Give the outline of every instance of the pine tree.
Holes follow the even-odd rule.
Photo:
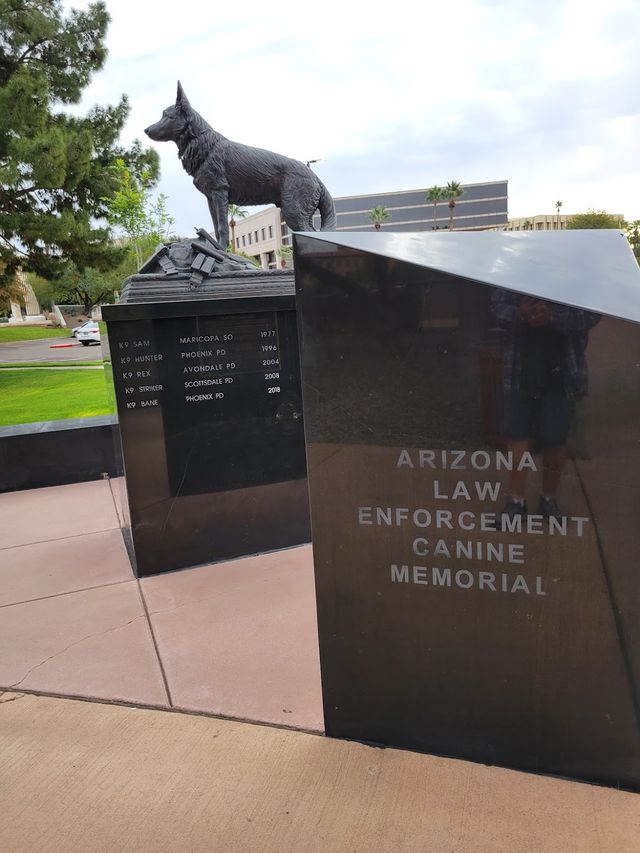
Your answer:
[[[101,69],[106,59],[105,39],[109,18],[103,1],[91,4],[85,11],[64,12],[62,0],[0,0],[0,284],[11,282],[18,267],[48,278],[58,276],[68,260],[80,268],[110,269],[121,260],[122,251],[112,243],[105,219],[107,209],[105,201],[117,191],[119,178],[116,161],[122,159],[135,175],[145,170],[158,180],[158,156],[153,150],[143,150],[137,141],[128,151],[116,144],[129,112],[126,95],[114,106],[95,106],[84,118],[64,112],[65,105],[77,104],[93,73]]]

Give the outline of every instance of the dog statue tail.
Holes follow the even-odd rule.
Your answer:
[[[321,195],[318,204],[318,208],[320,212],[321,222],[320,231],[334,231],[337,227],[337,220],[334,202],[326,187],[320,182],[321,190]]]

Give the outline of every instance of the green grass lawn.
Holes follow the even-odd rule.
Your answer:
[[[42,339],[58,337],[71,337],[71,330],[51,327],[13,327],[0,325],[0,343],[6,343],[20,341]]]
[[[0,372],[0,426],[35,422],[87,417],[108,414],[113,411],[108,400],[105,372],[98,370],[37,370],[21,369],[13,371],[7,369]]]
[[[71,361],[57,360],[55,361],[33,362],[0,362],[0,369],[26,369],[40,367],[54,368],[81,367],[91,366],[95,367],[103,365],[103,361]]]

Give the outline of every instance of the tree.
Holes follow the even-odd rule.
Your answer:
[[[234,254],[239,257],[246,259],[256,267],[261,269],[261,261],[254,256],[249,254],[243,250],[237,250]]]
[[[533,223],[531,220],[527,219],[523,224],[523,230],[533,230]]]
[[[390,218],[391,214],[382,204],[373,208],[368,214],[369,219],[374,225],[375,230],[380,230],[382,222]]]
[[[283,270],[287,267],[287,261],[292,258],[293,254],[293,250],[291,246],[283,244],[276,250],[276,254],[280,257],[280,265]]]
[[[121,261],[123,250],[109,239],[105,200],[118,189],[118,176],[113,167],[118,158],[136,175],[145,171],[153,181],[158,177],[158,156],[153,150],[143,150],[138,142],[128,151],[116,144],[130,109],[125,95],[116,106],[94,107],[85,117],[60,111],[66,105],[77,104],[92,75],[103,66],[106,56],[105,37],[109,19],[104,2],[95,2],[82,11],[65,12],[62,0],[0,0],[0,172],[0,283],[12,281],[18,266],[47,278],[60,276],[69,260],[80,270],[90,267],[106,270]]]
[[[559,230],[560,228],[560,210],[563,204],[562,200],[558,200],[555,204],[556,209],[557,213],[556,222],[556,229]]]
[[[94,306],[106,302],[112,302],[114,292],[118,287],[109,274],[92,268],[78,270],[75,265],[69,264],[54,285],[55,302],[62,304],[82,304],[85,314],[89,314]]]
[[[107,211],[107,221],[122,232],[124,239],[119,240],[118,250],[120,261],[118,265],[110,270],[79,266],[70,260],[63,265],[57,277],[51,282],[32,275],[41,303],[81,304],[88,314],[94,305],[112,301],[114,292],[120,289],[122,282],[140,268],[145,258],[151,255],[159,243],[168,237],[169,228],[175,220],[166,211],[166,197],[160,194],[154,204],[149,197],[152,176],[148,169],[143,168],[137,179],[122,158],[117,158],[112,168],[117,180],[117,188],[110,197],[103,198]]]
[[[448,200],[448,204],[450,212],[449,225],[449,230],[453,230],[453,224],[454,212],[456,204],[456,200],[462,196],[464,191],[460,183],[456,181],[450,181],[444,189],[444,197]]]
[[[149,169],[144,169],[137,179],[122,158],[117,158],[113,168],[118,182],[118,187],[112,195],[103,199],[107,209],[107,220],[129,238],[128,245],[134,252],[138,269],[142,264],[146,254],[150,254],[159,243],[168,238],[170,228],[175,220],[166,210],[167,197],[161,193],[154,204],[150,198],[150,191],[153,181],[153,176]]]
[[[583,229],[618,229],[623,228],[625,224],[623,220],[616,216],[602,211],[596,211],[590,208],[587,212],[569,217],[565,228],[574,230]]]
[[[625,223],[624,229],[636,259],[640,262],[640,219]]]
[[[444,188],[434,185],[427,193],[427,201],[433,204],[433,231],[437,230],[436,222],[437,210],[437,203],[444,200]]]
[[[235,238],[235,228],[237,219],[245,219],[248,215],[248,211],[245,210],[234,204],[229,204],[228,209],[229,222],[231,235],[231,251],[235,252],[237,249]]]
[[[94,305],[113,301],[114,293],[120,290],[125,279],[137,272],[140,267],[139,257],[145,258],[151,255],[159,244],[156,237],[142,236],[135,247],[129,238],[121,244],[124,255],[119,265],[113,269],[105,271],[90,267],[81,270],[74,264],[70,262],[64,267],[60,275],[55,280],[46,280],[30,273],[29,280],[41,306],[50,309],[54,303],[83,305],[85,313],[89,313]]]
[[[52,310],[53,305],[56,301],[56,287],[54,283],[33,274],[28,274],[28,280],[33,290],[39,304],[41,308],[48,311]]]

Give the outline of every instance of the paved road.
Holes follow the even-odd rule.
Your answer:
[[[0,363],[21,363],[25,362],[102,360],[102,347],[95,344],[86,347],[70,336],[45,339],[0,344]]]

